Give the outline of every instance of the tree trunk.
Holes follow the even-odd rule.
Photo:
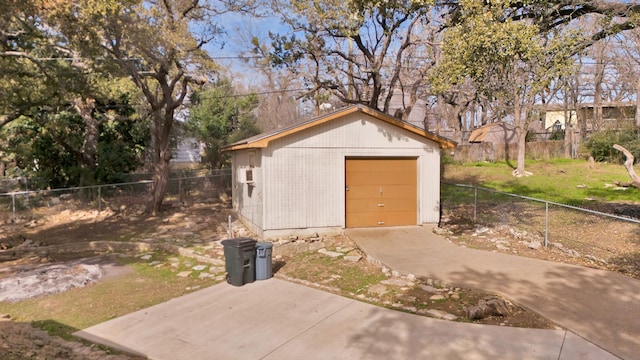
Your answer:
[[[525,157],[526,135],[527,131],[526,127],[522,118],[522,107],[520,101],[520,95],[516,86],[514,93],[514,122],[517,139],[517,166],[513,173],[514,176],[518,177],[526,175],[525,168]]]
[[[563,144],[564,148],[564,154],[565,158],[572,158],[572,154],[571,149],[573,134],[573,129],[571,121],[572,119],[572,112],[569,111],[568,106],[569,104],[568,93],[565,86],[564,97],[563,95],[564,101],[564,140]]]
[[[150,209],[153,215],[159,214],[166,191],[170,167],[170,162],[172,155],[170,147],[170,136],[174,115],[173,111],[168,111],[163,114],[161,110],[153,111],[152,136],[155,144],[154,151],[153,165],[154,171],[152,182]]]
[[[81,151],[82,164],[79,164],[81,169],[80,178],[80,186],[88,186],[95,185],[96,181],[97,151],[99,139],[99,128],[100,122],[94,117],[95,105],[95,100],[90,98],[84,99],[78,98],[73,100],[73,106],[83,120],[85,126],[84,139],[83,145]]]
[[[636,81],[636,99],[635,120],[635,124],[637,128],[640,128],[640,76]]]
[[[604,61],[603,56],[599,56],[596,62],[596,70],[594,84],[594,95],[593,118],[593,124],[592,131],[598,131],[602,130],[603,126],[603,113],[602,107],[603,97],[602,82],[603,82],[605,66],[603,62]]]
[[[514,173],[516,177],[531,175],[525,169],[525,158],[526,140],[527,130],[522,127],[517,127],[516,130],[517,139],[518,143],[517,144],[517,167]]]
[[[153,215],[158,214],[161,208],[164,198],[166,191],[168,181],[170,166],[170,154],[169,156],[169,160],[164,160],[166,157],[166,151],[162,151],[160,155],[160,159],[154,166],[154,173],[152,183],[152,198],[151,211]]]

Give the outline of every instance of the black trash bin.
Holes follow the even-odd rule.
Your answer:
[[[270,242],[257,242],[256,247],[256,280],[263,280],[268,279],[272,277],[272,250],[273,244]]]
[[[256,240],[248,238],[235,238],[233,239],[224,240],[221,242],[224,247],[225,266],[228,276],[228,282],[235,286],[241,286],[255,281],[255,250]]]

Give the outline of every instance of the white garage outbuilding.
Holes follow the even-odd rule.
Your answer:
[[[349,227],[395,226],[434,223],[439,220],[440,190],[440,148],[454,148],[456,143],[372,109],[362,106],[351,106],[288,128],[255,136],[227,146],[223,150],[231,152],[233,169],[233,208],[246,226],[262,238],[319,233],[339,233]]]

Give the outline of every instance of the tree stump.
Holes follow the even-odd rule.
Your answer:
[[[498,316],[505,317],[511,315],[511,307],[505,300],[498,298],[488,298],[479,300],[478,304],[474,306],[467,307],[463,310],[465,310],[465,315],[468,319],[475,320],[483,319],[492,316]]]

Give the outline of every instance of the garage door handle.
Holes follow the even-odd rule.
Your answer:
[[[378,207],[384,207],[385,204],[383,203],[378,203]]]
[[[379,220],[378,225],[384,225],[384,221],[380,221]]]

